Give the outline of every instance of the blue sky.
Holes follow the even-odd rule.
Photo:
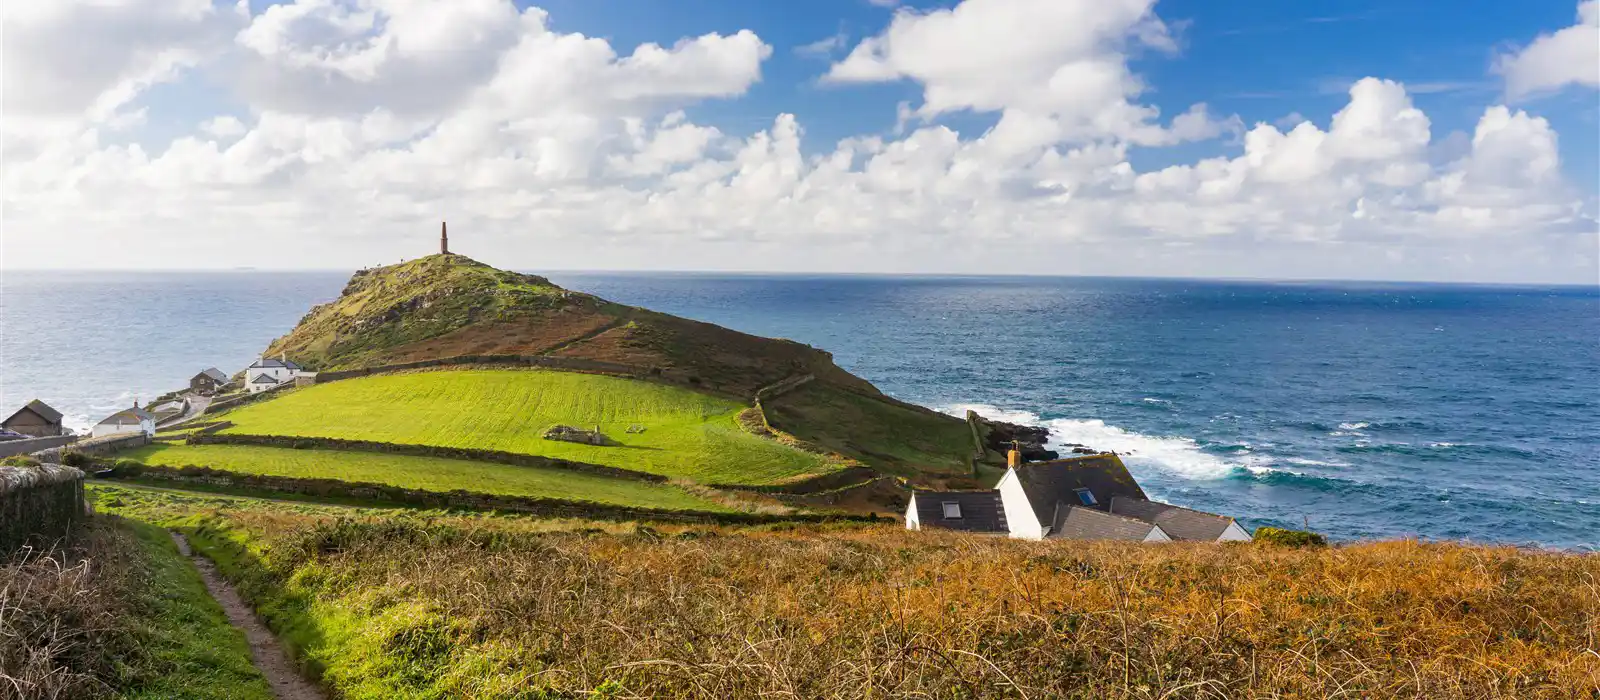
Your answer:
[[[244,13],[225,2],[132,0],[96,5],[64,0],[59,4],[8,10],[7,74],[81,88],[77,102],[52,111],[30,109],[34,83],[9,90],[7,144],[20,157],[7,165],[11,229],[68,226],[89,250],[101,235],[156,225],[138,208],[169,197],[163,231],[187,230],[195,241],[152,256],[198,267],[226,266],[228,230],[242,217],[338,242],[333,266],[376,255],[379,224],[412,216],[405,202],[430,202],[491,233],[519,261],[535,247],[561,267],[579,267],[584,248],[618,245],[618,266],[830,270],[840,258],[893,260],[868,271],[947,272],[992,238],[1030,241],[1085,262],[1081,269],[1044,255],[1035,271],[1086,272],[1138,257],[1112,274],[1185,274],[1184,257],[1226,259],[1226,275],[1354,276],[1380,258],[1383,277],[1584,281],[1596,265],[1594,223],[1600,179],[1600,109],[1589,68],[1571,69],[1568,54],[1531,50],[1554,34],[1582,30],[1577,0],[1332,2],[1162,0],[1081,38],[1066,24],[1148,4],[1150,0],[971,0],[960,2],[677,0],[458,0],[431,21],[471,38],[411,56],[428,29],[394,30],[427,4],[380,0],[250,1]],[[1065,37],[1048,60],[1116,65],[1144,90],[1126,96],[1127,109],[1155,108],[1160,116],[1114,117],[1025,84],[902,119],[938,90],[985,91],[938,57],[1004,53],[1008,36],[978,36],[987,17],[1039,17],[1032,43]],[[383,179],[394,147],[438,169],[423,147],[485,118],[499,134],[446,147],[473,176],[429,185]],[[618,59],[567,67],[568,53],[534,54],[516,75],[495,66],[531,36],[571,41],[576,35],[603,40]],[[674,69],[656,76],[651,99],[620,103],[600,83],[630,71],[626,57],[647,42],[661,45]],[[1055,129],[1025,136],[1027,156],[984,154],[984,143],[1003,116],[1048,120]],[[1334,135],[1333,117],[1347,108],[1371,114],[1388,163],[1373,164],[1356,131]],[[669,162],[639,165],[648,142],[682,123],[704,131]],[[739,194],[751,149],[762,144],[783,182]],[[313,203],[336,192],[374,207],[332,230]],[[7,257],[28,266],[67,266],[72,260],[14,237]],[[1485,173],[1539,170],[1553,141],[1560,174],[1490,182]],[[1481,122],[1503,105],[1503,143],[1472,146]],[[782,165],[786,115],[793,115],[803,165]],[[931,149],[946,159],[917,174],[895,158]],[[346,105],[322,107],[338,83],[371,90]],[[1297,192],[1308,199],[1253,218],[1238,213]],[[1203,103],[1205,126],[1182,136],[1174,118]],[[1053,70],[988,57],[997,85],[1013,70]],[[371,124],[396,114],[409,123],[373,142]],[[1096,161],[1094,173],[1061,171],[1052,157]],[[1425,139],[1403,133],[1410,109],[1426,115]],[[845,147],[849,172],[834,174],[817,164]],[[1500,64],[1528,52],[1519,89]],[[899,33],[911,38],[877,55],[864,45]],[[994,171],[985,185],[932,175]],[[943,20],[973,32],[917,33]],[[1272,147],[1302,120],[1317,128]],[[440,78],[425,66],[457,64],[463,72]],[[1233,265],[1242,249],[1260,254],[1261,263]],[[731,198],[719,209],[691,211],[718,195]],[[1082,93],[1085,102],[1123,99],[1103,91]],[[1321,178],[1276,193],[1285,178]],[[1220,204],[1208,194],[1235,190],[1237,201]],[[879,218],[844,224],[865,206]],[[85,56],[67,50],[74,42],[100,47]],[[403,107],[435,96],[437,110]],[[371,65],[340,63],[365,50]],[[703,37],[704,57],[681,44]],[[950,240],[929,246],[930,226]],[[1321,189],[1339,201],[1319,207]],[[524,26],[542,10],[542,29]],[[1022,193],[1011,209],[996,203]]]

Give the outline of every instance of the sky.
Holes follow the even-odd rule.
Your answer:
[[[352,269],[417,257],[436,250],[439,221],[449,220],[453,251],[512,269],[1091,275],[1600,284],[1600,0],[1160,0],[538,0],[241,0],[58,0],[1,4],[0,269]]]

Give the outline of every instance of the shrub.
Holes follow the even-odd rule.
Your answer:
[[[1292,547],[1319,547],[1328,545],[1325,536],[1317,533],[1305,531],[1271,527],[1259,527],[1253,535],[1255,541],[1259,543]]]
[[[95,464],[95,459],[86,453],[68,451],[62,454],[61,461],[63,465],[79,468],[89,467]]]
[[[39,460],[29,455],[13,455],[0,460],[0,466],[27,467],[36,467],[40,465]]]
[[[120,477],[135,477],[140,475],[146,468],[144,464],[135,460],[129,459],[117,459],[113,466],[113,476]]]

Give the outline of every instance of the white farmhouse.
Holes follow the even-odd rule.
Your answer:
[[[283,384],[293,382],[295,378],[308,373],[305,368],[283,356],[276,358],[262,357],[245,369],[245,390],[252,394],[275,388]]]
[[[155,419],[153,415],[142,409],[135,402],[134,407],[112,414],[91,428],[91,436],[96,438],[123,434],[132,434],[141,432],[152,437],[155,432]]]
[[[1165,543],[1176,540],[1222,541],[1248,541],[1252,537],[1232,518],[1150,501],[1117,455],[1109,453],[1024,464],[1016,450],[1008,455],[1009,468],[993,491],[914,491],[906,512],[906,527],[915,530],[934,528],[1007,535],[1020,539],[1103,539]]]

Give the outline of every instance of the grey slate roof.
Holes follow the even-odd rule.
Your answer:
[[[912,493],[917,509],[918,520],[921,526],[976,532],[1009,533],[1009,529],[999,494],[997,490],[977,491],[927,491],[917,490]],[[956,519],[945,519],[942,504],[952,502],[960,505],[961,518]]]
[[[1152,523],[1085,507],[1061,504],[1057,511],[1051,531],[1046,537],[1050,539],[1115,540],[1143,541],[1158,527]]]
[[[1017,476],[1039,523],[1052,523],[1056,515],[1056,503],[1066,506],[1083,507],[1075,491],[1086,487],[1098,502],[1088,508],[1107,512],[1114,497],[1143,499],[1147,497],[1116,454],[1103,454],[1024,464],[1016,469]]]
[[[275,384],[279,383],[278,380],[267,374],[259,374],[254,378],[250,380],[250,382],[260,384],[260,383]]]
[[[264,357],[251,364],[248,369],[286,368],[296,370],[304,368],[291,360],[281,360],[277,358],[266,358]]]
[[[200,375],[204,375],[219,383],[226,383],[228,379],[227,375],[226,375],[216,368],[212,367],[205,370],[199,373]]]
[[[1157,525],[1175,539],[1210,541],[1216,541],[1235,520],[1228,517],[1142,499],[1137,500],[1118,497],[1111,500],[1111,512]]]
[[[133,407],[115,413],[100,421],[99,425],[136,425],[145,420],[154,420],[154,416],[141,408]]]
[[[24,411],[30,411],[38,415],[50,423],[59,423],[62,418],[62,414],[40,400],[34,399],[15,412],[3,422],[9,422]]]

